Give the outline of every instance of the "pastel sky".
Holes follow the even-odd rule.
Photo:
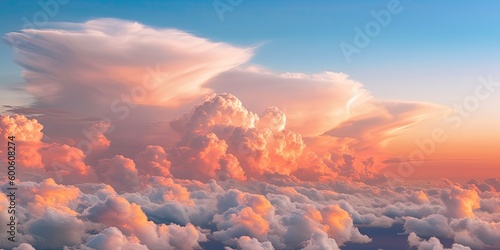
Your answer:
[[[24,249],[328,249],[498,249],[500,245],[500,68],[499,1],[362,0],[358,1],[250,1],[244,0],[186,1],[115,1],[43,0],[39,1],[0,1],[0,30],[3,42],[0,47],[0,144],[17,143],[16,163],[18,195],[17,242],[13,243],[5,231],[0,232],[0,248]],[[8,149],[1,146],[2,188],[8,188]],[[10,223],[9,196],[0,195],[0,223]]]

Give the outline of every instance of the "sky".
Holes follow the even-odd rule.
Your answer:
[[[262,45],[250,62],[278,71],[314,73],[325,71],[343,72],[366,85],[379,98],[397,98],[418,101],[430,101],[450,105],[473,87],[477,76],[493,73],[498,67],[499,52],[496,46],[500,38],[495,29],[500,24],[500,18],[497,14],[498,2],[491,0],[472,4],[468,1],[441,1],[437,3],[428,0],[412,1],[401,1],[402,12],[393,16],[393,21],[379,33],[362,53],[353,56],[351,63],[346,61],[339,47],[340,42],[353,43],[355,25],[362,28],[372,18],[369,11],[385,9],[388,1],[377,0],[345,1],[244,1],[230,12],[225,12],[223,21],[221,21],[211,1],[84,1],[70,0],[49,21],[81,22],[96,18],[109,17],[135,21],[155,27],[174,27],[216,41],[221,41],[244,46]],[[2,34],[22,29],[24,16],[33,23],[33,17],[41,7],[29,1],[2,1],[1,20],[3,24],[0,30]],[[11,81],[19,80],[19,68],[12,62],[9,48],[3,45],[0,51],[2,55],[2,75]],[[434,88],[430,94],[429,87]]]
[[[464,102],[480,83],[478,78],[494,75],[499,66],[499,51],[496,47],[500,39],[495,29],[500,22],[496,11],[499,4],[494,1],[483,1],[472,5],[466,1],[459,1],[435,3],[431,1],[400,1],[398,13],[390,15],[390,22],[373,36],[369,36],[369,45],[346,58],[341,48],[342,43],[355,45],[356,27],[364,30],[369,22],[375,20],[373,14],[387,9],[388,1],[309,1],[305,3],[298,1],[242,1],[227,11],[221,10],[219,15],[213,2],[209,1],[69,1],[58,6],[56,14],[47,15],[47,22],[36,14],[44,10],[39,4],[23,1],[3,1],[0,33],[14,32],[31,25],[43,30],[53,22],[81,22],[101,18],[114,18],[132,21],[158,28],[176,28],[215,42],[225,42],[236,46],[255,47],[253,55],[245,64],[259,66],[278,73],[293,72],[316,74],[326,71],[340,72],[349,75],[351,79],[361,82],[375,98],[387,100],[421,101],[444,105],[453,109]],[[471,112],[472,118],[464,119],[464,124],[457,130],[447,130],[456,141],[468,141],[471,147],[463,144],[456,153],[468,159],[478,160],[485,157],[499,159],[497,151],[489,152],[486,156],[468,152],[478,144],[491,149],[499,146],[500,134],[491,132],[500,125],[499,113],[500,97],[497,92],[482,101],[479,108]],[[33,101],[32,97],[24,91],[15,91],[24,82],[21,73],[22,67],[15,63],[15,54],[9,46],[3,45],[0,49],[1,80],[3,105],[23,105]],[[445,147],[449,148],[456,144],[447,142]],[[397,156],[409,152],[392,152]]]
[[[298,1],[223,0],[205,1],[89,1],[67,0],[11,1],[0,1],[0,56],[0,144],[0,155],[4,193],[0,195],[0,222],[15,229],[0,231],[0,249],[312,249],[498,249],[500,245],[500,117],[499,32],[499,1],[426,1],[422,0]],[[6,188],[16,186],[15,196]]]

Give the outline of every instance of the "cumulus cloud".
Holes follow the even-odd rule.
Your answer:
[[[233,238],[238,238],[245,235],[262,240],[266,240],[268,232],[270,228],[268,221],[258,214],[250,207],[240,207],[229,209],[221,215],[216,215],[214,218],[214,223],[216,223],[218,231],[213,234],[217,239],[230,244]]]
[[[490,248],[494,248],[500,246],[500,222],[490,222],[481,220],[477,218],[463,218],[459,219],[453,220],[450,224],[451,229],[455,232],[454,240],[458,243],[465,245],[470,246],[476,249]]]
[[[15,137],[14,142],[17,146],[17,162],[28,168],[39,168],[42,166],[41,157],[38,150],[42,144],[40,142],[43,136],[42,130],[43,126],[35,119],[29,119],[22,115],[16,115],[11,116],[7,115],[0,115],[0,143],[3,145],[8,145],[10,135]],[[5,159],[6,151],[5,146],[0,149],[1,159]]]
[[[410,217],[405,220],[404,227],[407,233],[414,232],[418,235],[423,236],[434,236],[441,237],[449,235],[451,232],[448,222],[448,218],[438,214],[434,214],[420,219]]]
[[[131,191],[137,189],[140,184],[137,170],[134,161],[123,156],[118,155],[110,159],[104,159],[100,160],[98,165],[96,169],[96,173],[99,177],[100,181],[107,184],[111,185],[114,189],[120,192]]]
[[[95,180],[94,171],[84,162],[85,156],[80,149],[63,144],[58,144],[54,143],[43,146],[39,151],[42,158],[43,165],[47,171],[54,171],[57,178],[65,180],[67,182],[71,180],[73,184],[78,182]]]
[[[248,176],[254,177],[267,173],[277,173],[289,175],[298,168],[298,160],[305,146],[300,135],[288,130],[283,130],[285,118],[284,114],[274,107],[264,111],[264,119],[262,123],[258,115],[247,110],[238,98],[230,94],[209,95],[202,104],[197,106],[189,113],[171,122],[172,128],[181,134],[182,138],[171,151],[172,157],[172,174],[186,179],[188,175],[192,178],[204,180],[216,177],[221,170],[227,177],[243,180]]]
[[[429,203],[429,200],[426,194],[422,191],[420,191],[412,193],[410,197],[409,198],[410,201],[416,203],[416,204],[420,204]]]
[[[48,208],[41,217],[27,224],[28,231],[34,236],[35,243],[39,248],[52,249],[61,248],[66,245],[75,245],[81,242],[83,237],[86,236],[85,228],[86,229],[84,222],[70,214],[68,214]]]
[[[158,249],[192,249],[199,246],[199,242],[206,240],[206,236],[190,223],[184,227],[175,224],[167,225],[164,224],[158,225],[149,220],[138,204],[130,203],[125,199],[120,197],[110,197],[105,201],[97,204],[87,209],[85,213],[85,217],[94,222],[101,223],[107,226],[115,227],[127,235],[132,235],[136,237],[149,248]]]
[[[286,115],[275,107],[268,108],[260,115],[247,110],[239,99],[231,94],[224,93],[207,96],[202,104],[196,106],[188,113],[174,120],[170,124],[172,128],[180,134],[181,138],[167,153],[171,162],[171,173],[175,176],[181,178],[191,178],[204,181],[212,178],[221,180],[234,179],[242,181],[252,177],[258,179],[275,174],[291,176],[305,180],[326,180],[338,177],[356,179],[370,179],[379,178],[383,179],[383,175],[377,175],[372,157],[363,161],[356,159],[351,151],[338,152],[333,148],[323,147],[319,148],[317,142],[312,140],[308,146],[300,134],[286,129]]]
[[[415,247],[419,250],[471,250],[471,248],[458,244],[453,244],[451,248],[445,248],[437,237],[432,237],[428,240],[422,239],[418,237],[415,233],[410,233],[409,237],[408,235],[408,240],[410,247]]]
[[[75,215],[76,213],[74,210],[75,206],[74,202],[77,201],[80,196],[80,190],[74,186],[68,186],[57,184],[54,179],[49,178],[43,181],[38,184],[22,186],[24,190],[23,194],[27,203],[27,210],[32,214],[41,216],[49,208],[68,214]]]
[[[2,115],[0,118],[0,141],[6,145],[10,141],[9,136],[14,136],[13,142],[16,149],[16,160],[17,164],[21,164],[25,169],[18,174],[18,178],[24,180],[35,180],[39,181],[49,177],[54,178],[67,184],[72,184],[82,182],[95,181],[95,176],[92,168],[85,163],[86,155],[79,149],[69,145],[55,142],[51,143],[47,143],[43,141],[44,135],[42,131],[43,127],[36,119],[31,119],[23,115]],[[0,149],[2,159],[7,154]]]
[[[167,159],[167,155],[165,151],[161,146],[155,145],[148,145],[145,150],[137,155],[134,161],[138,167],[138,174],[143,175],[147,177],[156,176],[170,176],[170,168],[171,162]]]
[[[286,227],[286,232],[284,236],[284,243],[290,247],[295,248],[302,245],[308,240],[310,240],[316,229],[320,229],[327,233],[328,237],[332,238],[339,244],[343,244],[348,241],[363,243],[367,243],[372,240],[368,237],[359,233],[358,229],[353,226],[352,220],[347,212],[343,210],[337,205],[327,206],[321,209],[317,209],[309,205],[304,205],[304,208],[295,211],[283,217],[283,223]]]
[[[259,242],[257,239],[248,237],[249,236],[242,236],[237,240],[237,244],[240,249],[245,250],[273,250],[275,249],[270,242],[266,241],[267,242]]]
[[[13,250],[35,250],[35,249],[34,247],[27,243],[21,243],[18,247],[14,247]]]
[[[456,186],[454,186],[450,192],[444,192],[441,194],[441,198],[447,209],[444,211],[445,215],[451,218],[475,217],[474,210],[480,208],[480,199],[476,191],[472,190],[466,190]]]
[[[125,236],[124,236],[120,230],[114,227],[110,227],[105,229],[97,235],[93,235],[89,236],[84,246],[94,249],[126,250],[147,250],[148,248],[144,245],[142,245],[132,239],[129,239]]]
[[[484,215],[454,219],[439,213],[446,209],[438,193],[429,196],[429,201],[442,209],[428,210],[432,215],[422,216],[423,212],[414,206],[429,206],[429,204],[417,205],[410,201],[411,188],[403,187],[394,188],[371,186],[361,183],[347,182],[342,185],[335,183],[288,182],[288,184],[256,181],[237,182],[233,180],[200,182],[193,180],[184,180],[168,177],[151,176],[143,188],[131,193],[116,193],[111,186],[103,184],[83,184],[76,186],[58,184],[52,178],[39,182],[19,182],[19,213],[23,234],[23,241],[37,248],[41,248],[94,249],[114,245],[130,249],[177,249],[183,246],[187,249],[202,247],[205,240],[218,242],[229,248],[248,249],[288,249],[292,248],[331,249],[354,242],[364,244],[370,248],[373,241],[359,232],[357,225],[366,225],[383,230],[397,221],[404,224],[405,232],[410,233],[412,246],[428,249],[442,245],[436,237],[451,238],[456,244],[455,249],[464,249],[457,244],[476,249],[498,247],[498,223],[486,221]],[[397,206],[401,214],[393,220],[385,215],[388,207],[393,206],[395,199],[400,201]],[[4,209],[8,205],[8,199],[4,194],[0,200],[2,224],[8,217]],[[63,232],[55,230],[53,234],[40,229],[45,226],[62,228]],[[453,186],[442,188],[442,192],[449,193]],[[1,241],[2,247],[15,247]],[[49,238],[54,240],[50,244],[45,241]],[[418,217],[408,217],[409,213]],[[422,239],[417,236],[431,238]]]
[[[345,73],[326,72],[310,75],[298,73],[289,73],[281,74],[269,72],[255,67],[240,68],[226,72],[211,80],[207,85],[217,92],[229,92],[239,97],[251,110],[263,110],[270,106],[275,106],[284,111],[287,117],[287,128],[300,133],[306,137],[316,136],[325,134],[336,137],[353,139],[352,144],[359,149],[384,145],[392,137],[397,135],[396,128],[403,128],[436,115],[445,109],[437,105],[427,103],[377,100],[364,88],[362,84],[350,78]],[[358,144],[361,140],[363,145]]]
[[[313,250],[332,249],[330,250],[340,249],[334,239],[328,238],[328,235],[324,232],[320,230],[316,230],[311,236],[311,239],[307,241],[305,245],[304,250]]]

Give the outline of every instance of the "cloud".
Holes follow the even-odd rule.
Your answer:
[[[3,145],[7,145],[9,141],[17,145],[16,151],[18,155],[16,159],[19,164],[21,164],[27,168],[39,168],[42,166],[41,157],[38,150],[42,144],[40,142],[43,136],[42,130],[43,126],[35,119],[29,119],[25,116],[15,114],[14,116],[4,115],[0,115],[0,143]],[[5,146],[0,149],[2,160],[7,153]],[[15,137],[13,141],[9,140],[10,135]]]
[[[316,230],[311,236],[311,239],[307,241],[305,245],[304,250],[315,250],[330,249],[334,250],[336,249],[340,249],[334,239],[328,238],[328,235],[324,232],[320,230]]]
[[[94,249],[125,250],[147,250],[147,247],[138,243],[128,239],[127,237],[122,234],[120,230],[114,227],[110,227],[105,229],[97,235],[93,235],[89,236],[84,246]]]
[[[42,216],[42,214],[46,213],[47,208],[67,214],[76,215],[74,208],[74,202],[78,201],[80,194],[80,190],[74,186],[68,186],[57,184],[54,179],[48,179],[44,180],[38,184],[38,183],[26,187],[24,196],[27,201],[27,208],[30,213],[34,215]]]
[[[137,249],[176,249],[180,248],[191,249],[203,246],[204,240],[215,241],[229,248],[250,249],[326,248],[333,248],[354,242],[364,244],[368,248],[373,247],[371,239],[359,232],[357,226],[369,226],[381,231],[395,223],[402,223],[407,233],[416,233],[412,239],[413,245],[427,250],[429,246],[440,248],[441,244],[435,237],[447,237],[456,243],[455,249],[460,249],[458,244],[476,249],[498,247],[498,223],[488,221],[495,214],[477,213],[476,217],[467,217],[455,219],[446,217],[446,204],[441,200],[440,193],[450,194],[454,186],[432,187],[425,189],[408,186],[393,187],[368,185],[358,182],[336,182],[326,183],[291,181],[287,183],[250,180],[243,182],[232,180],[203,182],[169,177],[153,176],[148,178],[143,187],[133,192],[117,193],[107,184],[79,184],[75,186],[59,184],[51,178],[40,182],[19,182],[18,187],[20,199],[17,206],[22,233],[19,238],[37,248],[51,247],[73,249],[89,249],[110,244]],[[410,201],[414,190],[424,190],[428,195],[429,203],[418,205]],[[7,221],[8,216],[3,208],[8,206],[8,199],[2,194],[0,201],[2,208],[1,221]],[[57,232],[63,240],[39,228],[56,227],[65,229],[64,233]],[[391,205],[400,212],[393,220],[385,215]],[[1,247],[10,248],[15,246],[0,241]],[[43,239],[54,238],[49,244]],[[421,239],[417,236],[432,238]],[[417,217],[408,217],[409,213]],[[68,228],[69,223],[75,227]],[[430,192],[434,188],[438,192]]]
[[[256,212],[250,207],[241,206],[236,208],[231,208],[224,212],[223,214],[214,216],[214,222],[217,226],[218,231],[214,233],[215,238],[230,245],[233,238],[238,238],[245,235],[251,237],[261,240],[267,240],[267,234],[270,229],[269,222]]]
[[[0,118],[0,141],[6,145],[10,141],[15,144],[16,152],[16,162],[26,168],[18,174],[18,178],[24,180],[35,180],[39,181],[49,177],[71,184],[88,181],[94,181],[95,177],[93,170],[83,161],[87,158],[80,149],[61,143],[46,143],[42,141],[44,135],[42,131],[43,127],[36,119],[31,119],[22,115],[2,115]],[[0,150],[2,157],[7,153]],[[13,141],[7,138],[14,135]]]
[[[450,224],[451,229],[455,232],[454,238],[455,242],[473,247],[474,249],[493,248],[500,246],[500,222],[489,222],[481,220],[477,218],[463,218],[453,220]]]
[[[243,181],[249,178],[262,179],[265,174],[275,174],[291,176],[305,180],[326,180],[340,176],[344,178],[359,179],[384,179],[383,175],[377,175],[372,157],[360,162],[351,152],[339,153],[333,148],[319,148],[313,140],[312,146],[307,145],[300,134],[286,129],[286,117],[284,113],[275,107],[268,108],[261,115],[248,111],[237,97],[231,94],[224,93],[207,96],[202,104],[196,106],[188,113],[174,120],[170,124],[172,128],[180,134],[181,138],[167,153],[171,163],[171,173],[178,178],[190,178],[205,181],[212,179],[225,180],[229,178]]]
[[[327,72],[315,75],[307,75],[303,74],[294,76],[290,74],[279,74],[267,72],[260,69],[245,68],[227,72],[210,81],[207,85],[217,92],[226,91],[238,96],[254,110],[263,110],[270,106],[275,106],[287,112],[287,128],[308,136],[321,134],[338,125],[349,116],[349,112],[360,112],[358,104],[363,102],[370,97],[367,91],[363,89],[360,83],[350,80],[347,75],[340,73]],[[355,95],[358,101],[353,100],[350,107],[346,106]],[[255,97],[259,92],[259,102]],[[286,92],[287,95],[277,94]],[[366,107],[369,111],[373,107]]]
[[[86,158],[84,154],[80,149],[66,145],[53,143],[53,144],[44,145],[39,152],[42,158],[42,162],[47,171],[54,171],[54,174],[58,180],[63,180],[67,183],[76,183],[84,181],[95,180],[95,175],[93,169],[89,166],[85,164],[84,159]]]
[[[96,173],[102,182],[110,185],[119,192],[132,191],[139,187],[140,183],[137,170],[134,161],[123,156],[118,155],[110,159],[104,159],[100,160],[98,165],[96,168]]]
[[[13,250],[37,250],[34,247],[27,243],[21,243],[18,247],[14,247]]]
[[[191,224],[182,227],[174,224],[168,225],[163,224],[157,225],[151,221],[149,221],[139,205],[129,202],[123,198],[119,197],[110,197],[105,201],[97,204],[87,209],[84,216],[91,221],[104,224],[104,225],[117,228],[126,235],[131,235],[135,236],[144,244],[149,248],[158,249],[192,249],[199,246],[199,242],[206,241],[206,236]]]
[[[202,85],[209,79],[223,72],[248,61],[253,53],[253,48],[240,48],[225,43],[212,41],[172,28],[154,28],[139,23],[109,18],[91,20],[83,23],[50,23],[42,30],[30,29],[5,34],[4,41],[23,41],[19,43],[9,43],[16,51],[16,61],[23,69],[22,73],[26,83],[22,88],[32,96],[33,102],[27,107],[14,107],[13,112],[29,115],[39,115],[39,120],[45,124],[45,133],[51,137],[60,141],[73,141],[82,151],[101,150],[110,146],[111,151],[117,147],[121,149],[134,150],[150,145],[157,145],[169,136],[161,122],[167,122],[193,101],[211,93],[211,89]],[[88,137],[86,131],[95,131],[94,122],[110,124],[112,132],[108,132],[107,139],[98,135]],[[142,139],[135,136],[137,130],[144,130],[161,132],[162,136],[153,137],[146,135]],[[140,121],[135,124],[129,121]]]
[[[450,218],[475,217],[474,210],[480,208],[480,199],[476,191],[472,190],[465,190],[459,187],[454,186],[449,193],[444,191],[441,195],[441,198],[447,209],[443,212]]]
[[[133,159],[138,152],[151,145],[157,145],[165,149],[176,144],[180,147],[210,141],[203,161],[191,162],[185,158],[194,157],[197,152],[178,150],[171,161],[171,170],[181,176],[180,168],[193,165],[193,170],[201,172],[196,178],[206,181],[211,178],[233,178],[241,181],[268,173],[289,175],[293,172],[309,180],[321,180],[348,175],[355,178],[376,179],[378,150],[400,134],[401,130],[425,120],[429,120],[444,109],[440,105],[420,102],[407,102],[375,99],[361,84],[343,73],[327,72],[316,74],[290,73],[274,73],[253,65],[242,65],[251,59],[253,48],[240,48],[223,43],[210,41],[179,30],[154,28],[135,22],[113,19],[96,19],[81,23],[52,23],[42,30],[28,29],[18,32],[7,33],[6,41],[25,40],[17,46],[17,62],[24,68],[23,75],[26,81],[25,90],[33,96],[34,101],[30,106],[17,108],[12,111],[40,115],[39,119],[45,126],[45,133],[55,140],[81,150],[87,157],[87,164],[101,157],[111,158],[118,154]],[[171,122],[205,95],[210,95],[190,113]],[[147,131],[147,135],[137,138],[136,131]],[[200,164],[210,166],[204,170],[196,166]],[[213,92],[234,94],[224,97]],[[179,136],[183,137],[182,144],[177,141]],[[310,150],[303,151],[306,143]],[[251,111],[262,112],[259,116]],[[241,106],[244,101],[248,109]],[[30,39],[34,34],[38,39]],[[224,156],[216,157],[224,151]]]
[[[60,211],[48,208],[41,217],[27,224],[28,231],[34,236],[36,247],[44,249],[59,249],[66,245],[74,245],[79,244],[86,235],[85,230],[86,228],[84,222],[70,214],[67,214]]]
[[[286,232],[284,235],[284,241],[287,246],[293,248],[303,245],[306,241],[311,239],[311,235],[318,229],[325,231],[329,237],[334,239],[339,244],[343,244],[348,241],[362,243],[367,243],[372,240],[368,237],[361,234],[356,227],[353,226],[353,222],[348,213],[337,205],[332,205],[326,206],[321,209],[317,209],[309,205],[304,204],[302,209],[294,211],[288,214],[283,217],[283,224],[286,228]]]
[[[251,112],[246,109],[238,98],[230,94],[214,95],[216,94],[205,97],[204,102],[192,109],[190,113],[186,114],[170,123],[171,127],[178,132],[185,136],[205,134],[218,129],[221,130],[226,127],[233,128],[239,127],[254,128],[258,120],[258,115]]]
[[[252,53],[251,49],[234,47],[227,44],[212,42],[175,29],[157,29],[137,23],[115,19],[96,19],[81,23],[53,23],[46,29],[41,30],[27,29],[19,33],[9,33],[4,37],[8,40],[25,40],[16,48],[18,52],[18,63],[24,66],[26,70],[23,73],[27,83],[26,90],[31,94],[46,108],[58,108],[62,106],[81,114],[96,112],[94,108],[103,105],[108,109],[110,105],[109,101],[119,97],[122,93],[130,93],[132,88],[146,82],[146,86],[153,85],[155,90],[148,93],[148,99],[143,96],[131,97],[130,101],[135,104],[173,106],[208,93],[201,85],[207,80],[219,73],[229,69],[248,60]],[[152,70],[161,69],[152,76],[148,75],[147,66]],[[83,108],[82,103],[89,103],[84,100],[93,100],[94,104]],[[98,45],[89,48],[89,44]],[[29,39],[33,35],[37,39]]]
[[[222,175],[244,181],[248,176],[256,177],[265,173],[277,173],[289,175],[298,168],[298,160],[305,146],[300,135],[291,131],[281,129],[286,118],[283,113],[275,108],[271,108],[264,111],[264,119],[261,124],[258,115],[247,110],[238,98],[230,94],[209,95],[203,103],[197,106],[188,113],[170,123],[173,129],[180,133],[182,138],[171,151],[172,157],[172,173],[181,178],[192,178],[202,180],[218,177],[219,171],[223,171]]]
[[[170,168],[171,162],[167,159],[167,155],[164,149],[160,146],[154,145],[156,146],[151,145],[147,146],[145,150],[137,155],[134,161],[138,167],[137,169],[139,175],[145,175],[146,177],[157,176],[170,176]]]
[[[422,191],[420,191],[412,193],[410,197],[409,198],[410,201],[416,204],[422,204],[429,203],[429,200],[426,194]]]
[[[442,215],[437,214],[433,214],[428,216],[421,219],[411,218],[407,218],[404,224],[405,231],[408,233],[413,232],[421,236],[434,236],[441,237],[446,236],[451,234],[451,230],[450,230],[448,222],[448,218],[447,218]]]
[[[361,234],[358,229],[354,227],[353,222],[350,216],[346,211],[342,209],[337,205],[332,205],[324,207],[321,211],[322,221],[329,236],[335,239],[340,245],[347,241],[355,242],[360,243],[367,243],[371,241],[369,237]]]
[[[267,242],[259,242],[257,239],[248,237],[249,236],[242,236],[237,240],[237,244],[240,249],[245,250],[273,250],[275,249],[270,242],[266,241]]]
[[[441,106],[429,103],[380,100],[375,98],[358,82],[343,73],[325,72],[310,75],[299,73],[274,73],[253,67],[241,67],[225,72],[208,82],[207,86],[218,92],[229,92],[239,97],[251,110],[262,110],[270,106],[276,106],[286,114],[287,129],[298,132],[305,137],[312,137],[322,135],[328,135],[340,138],[353,138],[358,149],[377,148],[386,144],[389,139],[398,135],[396,131],[437,115],[444,110]]]
[[[206,181],[210,179],[216,178],[217,173],[222,169],[223,159],[226,155],[227,145],[225,141],[219,139],[213,132],[205,135],[197,135],[187,141],[186,144],[171,150],[172,160],[172,166],[171,171],[174,176],[181,178],[190,178],[198,180]]]
[[[438,238],[432,237],[428,240],[422,239],[418,237],[415,233],[410,233],[409,237],[408,235],[408,240],[410,247],[416,247],[420,250],[471,250],[471,248],[458,244],[454,243],[451,248],[446,248],[443,246]]]
[[[496,178],[490,178],[485,180],[483,181],[485,182],[481,182],[477,180],[473,179],[467,182],[467,184],[472,185],[476,187],[482,192],[492,191],[494,192],[495,191],[500,192],[500,180]]]

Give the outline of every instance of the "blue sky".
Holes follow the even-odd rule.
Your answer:
[[[354,54],[350,63],[346,61],[339,47],[340,42],[352,43],[355,35],[354,27],[364,28],[367,22],[374,20],[369,12],[387,9],[388,0],[336,0],[284,1],[244,0],[230,12],[225,13],[224,22],[220,20],[211,0],[136,1],[71,0],[66,4],[61,6],[58,12],[50,21],[82,22],[94,18],[110,17],[131,20],[155,27],[174,27],[208,39],[246,46],[261,44],[251,62],[279,72],[288,71],[294,72],[317,73],[325,70],[346,73],[363,84],[378,98],[431,101],[448,105],[460,99],[475,87],[478,75],[487,75],[498,71],[500,54],[498,47],[500,43],[500,2],[491,0],[475,1],[459,1],[401,0],[402,12],[392,16],[392,20],[370,43],[360,54]],[[20,1],[9,0],[0,2],[0,34],[20,30],[23,25],[22,17],[32,20],[33,16],[43,9],[34,1]],[[13,61],[13,55],[9,47],[4,44],[0,45],[0,83],[4,86],[21,83],[20,69]]]

